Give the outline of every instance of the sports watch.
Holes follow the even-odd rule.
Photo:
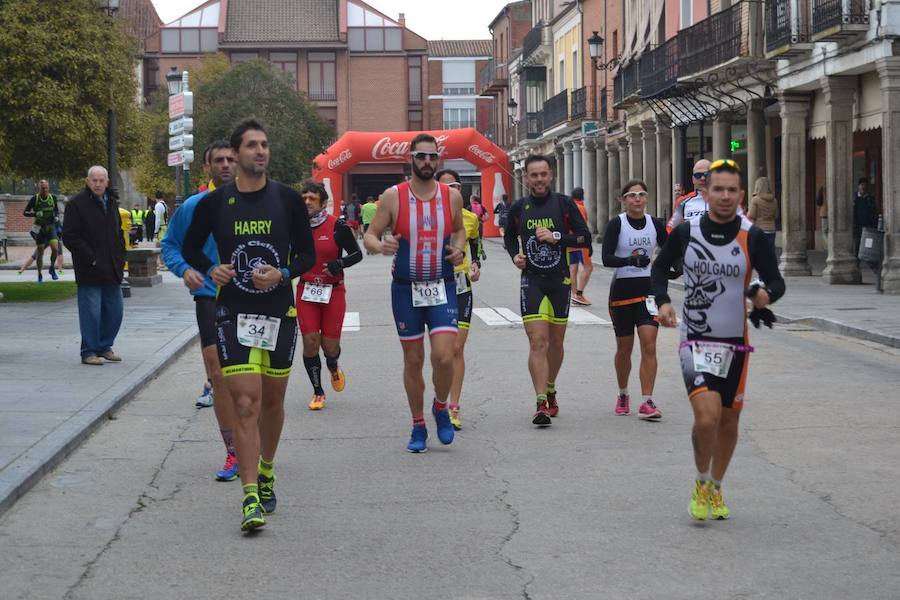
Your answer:
[[[557,231],[553,231],[552,234],[553,239],[557,241],[561,240],[562,235],[561,233]]]

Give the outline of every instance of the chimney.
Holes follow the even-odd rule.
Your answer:
[[[404,28],[405,28],[406,23],[405,18],[405,13],[399,13],[398,20],[399,25]]]

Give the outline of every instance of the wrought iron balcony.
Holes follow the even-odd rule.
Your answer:
[[[549,46],[545,30],[549,31],[549,26],[542,22],[534,26],[526,35],[523,40],[522,62],[527,64],[541,46]]]
[[[491,58],[482,68],[479,73],[478,88],[479,94],[493,96],[498,95],[502,89],[507,87],[507,69],[506,65],[497,65],[495,59]]]
[[[751,15],[755,14],[751,9],[756,2],[741,1],[682,31],[677,36],[678,41],[679,77],[689,77],[712,70],[739,57],[751,57]]]
[[[583,87],[573,91],[571,102],[571,119],[585,118],[588,113],[588,92],[589,88]]]
[[[604,123],[608,121],[608,114],[607,110],[608,100],[608,92],[607,88],[602,88],[600,91],[600,102],[599,117],[600,121]]]
[[[641,78],[640,93],[642,97],[647,98],[661,95],[676,85],[679,73],[678,46],[678,39],[676,35],[655,49],[643,54],[641,60]]]
[[[765,8],[766,14],[766,58],[786,58],[805,55],[811,52],[813,45],[810,39],[808,11],[809,5],[795,0],[766,0]]]
[[[543,112],[543,126],[545,130],[568,120],[568,90],[564,90],[544,103]]]
[[[834,41],[854,37],[867,30],[869,19],[867,4],[867,0],[811,0],[812,22],[812,33],[814,41]]]
[[[527,139],[535,139],[541,136],[543,129],[543,125],[542,112],[527,112],[523,120],[518,123],[518,137],[520,141]]]
[[[620,105],[624,100],[624,74],[621,70],[614,78],[613,101],[615,106]]]
[[[614,102],[615,106],[630,104],[637,99],[640,93],[641,84],[640,73],[640,61],[633,61],[620,68],[614,79]]]

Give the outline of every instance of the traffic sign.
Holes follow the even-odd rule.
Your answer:
[[[179,135],[183,133],[190,133],[193,129],[193,119],[189,117],[182,117],[169,122],[169,126],[168,128],[170,136]]]
[[[173,151],[185,149],[189,149],[193,147],[193,136],[189,134],[184,134],[180,135],[169,137],[169,150]]]
[[[169,96],[169,118],[173,120],[185,116],[191,116],[193,113],[193,92],[184,92],[182,93]]]
[[[584,121],[581,123],[582,129],[582,137],[598,137],[600,134],[599,121]]]
[[[167,156],[167,165],[171,167],[190,164],[194,158],[194,152],[191,150],[177,150],[179,151],[170,152]]]

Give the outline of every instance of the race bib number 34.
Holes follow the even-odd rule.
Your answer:
[[[412,298],[414,307],[422,307],[443,305],[447,303],[446,289],[443,280],[433,280],[424,282],[412,282]]]
[[[306,282],[304,285],[301,300],[310,302],[329,304],[333,289],[333,284],[319,284]]]
[[[281,321],[277,318],[267,316],[241,313],[238,317],[237,324],[237,332],[238,342],[243,346],[260,348],[266,350],[275,350]]]
[[[694,369],[697,372],[708,373],[714,376],[723,378],[727,376],[733,359],[734,353],[732,346],[727,344],[705,343],[694,343],[692,350]]]

